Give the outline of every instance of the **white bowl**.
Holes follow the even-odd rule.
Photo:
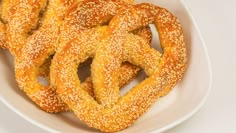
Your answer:
[[[149,2],[166,8],[176,15],[181,22],[183,26],[186,41],[188,49],[188,66],[183,79],[174,89],[171,93],[157,101],[146,114],[145,114],[131,127],[120,132],[128,133],[133,132],[161,132],[173,127],[182,122],[194,114],[202,105],[205,101],[211,87],[212,80],[210,63],[205,44],[195,23],[184,2],[177,0],[166,1],[146,0],[139,0],[138,3],[143,2]],[[0,93],[0,100],[4,103],[11,109],[30,122],[50,132],[65,132],[76,133],[81,132],[98,132],[90,128],[89,128],[78,120],[72,113],[50,114],[44,112],[32,103],[18,87],[14,78],[14,73],[12,57],[6,50],[0,50],[0,82],[1,86]],[[136,81],[126,87],[128,88],[134,85],[139,80],[143,78],[143,74],[140,74]],[[158,41],[158,37],[154,36],[153,42]]]

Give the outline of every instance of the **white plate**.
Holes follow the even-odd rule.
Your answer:
[[[188,67],[183,79],[174,89],[171,93],[154,104],[149,111],[145,114],[131,127],[121,132],[127,133],[134,132],[161,132],[173,127],[182,122],[194,114],[202,105],[205,101],[211,87],[212,80],[210,63],[205,44],[195,23],[189,11],[183,1],[175,0],[168,1],[164,0],[140,0],[137,2],[149,2],[166,8],[178,17],[182,24],[188,48]],[[4,103],[11,109],[30,122],[50,132],[68,132],[72,133],[85,132],[96,132],[98,131],[89,128],[74,117],[73,113],[50,114],[43,112],[28,99],[22,91],[20,91],[15,81],[13,67],[12,58],[8,52],[0,49],[0,82],[1,86],[0,93],[0,100]],[[154,42],[159,40],[155,35]],[[142,79],[142,73],[138,79]],[[135,81],[131,84],[131,85],[135,84]]]

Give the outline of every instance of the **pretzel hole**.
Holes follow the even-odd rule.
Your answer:
[[[39,83],[41,84],[39,85],[45,86],[49,86],[49,82],[47,77],[39,76],[38,75],[38,79],[37,77]]]
[[[91,58],[89,59],[88,59],[84,62],[78,66],[78,69],[77,74],[81,82],[84,82],[86,78],[90,76],[91,74],[91,70],[90,72],[92,60]]]
[[[141,71],[134,80],[129,83],[123,87],[122,88],[120,92],[120,95],[123,96],[134,87],[144,80],[148,77],[144,70],[142,69]],[[160,44],[159,33],[158,33],[154,24],[151,24],[149,25],[152,33],[151,47],[156,50],[160,52],[162,55],[163,53],[163,49],[162,49]]]
[[[50,55],[52,56],[49,56],[39,68],[38,73],[38,77],[37,75],[38,82],[41,84],[39,85],[45,86],[49,86],[49,75],[50,71],[51,61],[54,55]]]
[[[120,95],[123,96],[134,87],[137,85],[147,77],[146,73],[142,70],[138,73],[138,74],[136,78],[124,86],[120,89],[121,91],[120,90]]]
[[[159,33],[158,33],[154,24],[150,24],[152,35],[153,37],[152,38],[151,47],[155,49],[161,53],[162,55],[163,53],[163,49],[161,47],[159,37]]]

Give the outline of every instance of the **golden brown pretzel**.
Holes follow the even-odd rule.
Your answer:
[[[46,17],[42,20],[47,20],[48,17],[50,21],[43,22],[41,27],[33,35],[29,37],[25,47],[22,49],[23,55],[15,64],[16,78],[19,85],[27,94],[32,100],[44,110],[48,112],[60,112],[68,110],[67,106],[60,100],[57,95],[54,88],[50,86],[41,86],[37,79],[38,69],[45,61],[51,55],[58,49],[59,51],[58,40],[58,25],[62,25],[59,23],[65,23],[60,30],[62,39],[60,43],[68,41],[73,39],[71,35],[76,35],[76,37],[82,37],[77,35],[77,33],[110,20],[112,16],[116,13],[118,9],[124,5],[125,3],[118,0],[114,0],[108,3],[103,0],[89,0],[78,3],[73,6],[69,11],[65,18],[65,22],[61,22],[63,18],[63,15],[58,17],[58,13],[61,13],[60,9],[63,9],[56,2],[59,0],[51,0],[48,5],[48,9],[46,12]],[[124,68],[126,69],[130,68],[130,73],[127,77],[122,79],[121,85],[123,85],[129,81],[138,71],[137,67],[130,66],[130,64]],[[86,90],[91,92],[92,88],[89,78],[84,84]],[[113,11],[111,12],[104,12],[104,8]],[[82,12],[84,8],[91,9],[86,12]],[[92,17],[90,18],[83,19],[88,16]],[[99,36],[103,35],[99,31]],[[150,38],[150,34],[145,36]],[[147,32],[141,32],[147,35]],[[63,5],[67,4],[62,2],[62,6]],[[107,8],[112,6],[114,8]],[[101,18],[97,18],[98,15]]]
[[[67,15],[70,17],[66,18],[61,30],[61,39],[62,37],[61,42],[59,48],[63,48],[64,44],[73,39],[79,31],[96,26],[98,23],[103,24],[108,22],[117,11],[118,9],[126,6],[127,4],[120,0],[87,0],[83,2],[89,3],[86,7],[80,8],[82,7],[76,7],[76,5],[70,9],[70,12],[74,12],[73,14]],[[120,75],[120,83],[121,85],[125,85],[129,81],[135,77],[137,73],[140,69],[138,67],[130,66],[130,63],[124,63],[121,68],[122,73]],[[150,31],[146,26],[146,29],[133,31],[151,41],[151,36]],[[112,103],[112,100],[105,100],[100,102],[101,103],[108,104]],[[90,54],[92,54],[91,55],[87,57],[93,57],[94,51],[92,50]],[[92,9],[91,8],[97,11],[95,12],[87,12]],[[81,25],[76,25],[77,21],[79,21]],[[96,97],[98,101],[101,98],[97,97]],[[108,12],[107,16],[103,14],[106,13]],[[104,15],[104,17],[98,17],[96,16],[101,16]],[[76,39],[72,42],[75,43],[77,39]],[[76,20],[72,19],[70,18],[77,18]],[[81,20],[85,20],[84,22],[80,22]],[[81,15],[77,15],[78,13],[83,14]],[[82,1],[80,5],[83,5]],[[86,16],[82,15],[86,13]],[[60,49],[56,51],[60,52]],[[94,94],[91,92],[90,90],[90,94]],[[52,80],[55,78],[51,78]],[[89,43],[88,46],[90,46]],[[132,2],[134,1],[129,1]],[[97,45],[92,45],[95,46]],[[50,74],[53,75],[55,74]]]
[[[85,57],[83,53],[78,54],[75,45],[71,44],[66,45],[63,50],[54,57],[53,64],[56,63],[55,67],[50,71],[56,71],[56,85],[58,94],[62,99],[74,112],[77,116],[89,126],[99,129],[106,132],[113,132],[121,130],[128,127],[133,124],[135,120],[139,118],[164,92],[168,92],[175,86],[182,76],[186,66],[186,49],[181,26],[177,18],[165,9],[149,4],[140,4],[138,5],[132,6],[118,13],[111,21],[108,28],[108,32],[105,36],[103,41],[98,45],[102,46],[98,48],[92,67],[92,75],[99,79],[95,74],[99,74],[105,78],[110,78],[112,80],[117,80],[117,71],[118,67],[122,61],[127,60],[144,68],[149,77],[136,86],[111,106],[105,106],[101,105],[90,96],[87,92],[82,89],[79,81],[76,77],[77,71],[75,66],[82,62]],[[150,23],[154,23],[159,31],[161,45],[164,51],[162,55],[153,49],[150,49],[147,42],[138,36],[127,33]],[[102,88],[106,96],[110,96],[110,92],[116,93],[117,83],[110,88]],[[101,57],[105,57],[103,61]],[[131,45],[131,48],[126,47]],[[132,48],[139,51],[134,51]]]

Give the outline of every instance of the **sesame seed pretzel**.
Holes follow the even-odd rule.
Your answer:
[[[85,122],[89,126],[105,132],[114,132],[119,131],[132,125],[142,114],[146,112],[151,105],[162,95],[169,92],[177,83],[181,78],[185,70],[186,64],[186,48],[183,36],[182,28],[177,18],[165,9],[151,4],[139,4],[122,10],[111,20],[104,38],[100,42],[91,68],[94,85],[98,82],[102,82],[106,78],[111,79],[109,83],[105,83],[100,89],[95,87],[104,96],[110,97],[113,93],[115,96],[118,91],[117,83],[118,72],[121,62],[128,61],[143,68],[148,76],[149,77],[133,88],[124,96],[119,98],[113,105],[105,106],[100,104],[85,91],[81,87],[80,82],[75,77],[77,71],[75,67],[76,66],[83,61],[84,54],[75,55],[77,50],[73,44],[66,46],[61,52],[56,54],[53,63],[57,62],[57,65],[52,69],[56,71],[56,82],[57,91],[61,99],[72,109],[79,119]],[[163,50],[163,54],[149,47],[148,42],[142,39],[141,37],[127,33],[129,32],[149,24],[154,23],[159,33],[160,41]],[[115,83],[110,86],[110,82]],[[95,92],[95,96],[99,93]],[[67,58],[64,58],[66,53]]]
[[[84,37],[76,35],[81,32],[101,24],[106,23],[110,20],[123,5],[127,4],[119,0],[114,0],[110,1],[104,0],[88,0],[72,4],[69,4],[73,6],[68,9],[68,13],[65,14],[65,18],[59,14],[63,12],[65,5],[68,5],[68,3],[62,3],[68,1],[63,1],[61,4],[59,0],[51,0],[48,4],[44,19],[41,27],[27,40],[26,45],[22,50],[23,55],[20,59],[16,61],[15,65],[16,79],[21,89],[25,91],[28,96],[42,109],[47,112],[55,113],[58,112],[66,111],[69,109],[67,107],[56,94],[56,88],[52,87],[51,85],[47,86],[43,86],[38,82],[37,77],[38,73],[38,69],[48,58],[50,61],[50,56],[55,53],[60,52],[60,47],[62,47],[65,42],[73,40],[73,36],[75,38]],[[129,73],[126,78],[122,78],[121,85],[123,85],[132,79],[137,73],[139,69],[135,66],[127,64],[121,69],[129,69]],[[145,29],[137,31],[137,34],[140,34],[151,39],[151,36],[148,28],[143,28]],[[90,77],[84,83],[85,88],[92,94],[92,87]],[[58,38],[58,34],[60,31],[60,41]],[[50,71],[50,76],[54,73]],[[100,33],[100,37],[103,32]],[[54,80],[51,77],[50,80]],[[107,10],[105,13],[105,9]],[[95,41],[98,39],[94,39]]]
[[[75,6],[70,9],[70,12],[78,12],[81,14],[86,14],[86,19],[84,19],[84,15],[77,15],[77,13],[72,13],[69,17],[65,19],[64,25],[62,26],[61,35],[61,42],[59,48],[63,48],[63,46],[69,42],[74,43],[76,44],[78,39],[80,42],[80,36],[84,36],[83,39],[85,40],[89,40],[89,38],[86,38],[86,34],[89,34],[89,32],[83,35],[75,35],[79,33],[75,31],[79,31],[84,30],[90,28],[91,28],[97,25],[98,23],[101,24],[107,23],[118,10],[120,8],[126,7],[128,5],[123,2],[124,1],[118,0],[87,0],[83,2],[90,3],[86,5],[88,6],[82,8],[83,10],[79,7],[79,11],[77,6]],[[124,62],[120,70],[119,81],[119,87],[123,86],[129,82],[129,81],[135,77],[140,70],[140,68],[132,65],[129,64],[131,63]],[[152,35],[150,33],[149,27],[146,27],[132,32],[143,37],[147,39],[151,42]],[[92,83],[91,78],[89,77],[82,83],[83,89],[84,89],[89,92],[89,94],[93,96]],[[86,51],[87,47],[95,47],[95,48],[91,50],[87,57],[91,58],[93,57],[95,53],[95,49],[98,46],[91,43],[86,43],[86,41],[82,42],[84,43],[78,43],[87,46],[83,48],[81,48],[81,51]],[[86,20],[83,22],[80,22],[80,25],[78,25],[74,24],[78,21],[82,21],[80,20]],[[97,12],[92,12],[90,13],[88,12],[91,8]],[[55,79],[54,76],[53,71],[51,75],[52,75],[51,80]],[[70,18],[74,18],[74,14],[77,18],[78,19],[74,20]],[[104,16],[102,17],[95,17],[97,16]],[[74,38],[73,41],[69,41],[73,39],[71,38]],[[83,5],[81,1],[80,5]],[[93,37],[93,34],[89,35]],[[58,53],[61,50],[57,50]],[[94,40],[99,40],[97,39],[91,39]],[[96,37],[99,38],[99,37],[95,35]],[[68,35],[68,31],[70,31],[69,33]],[[104,104],[106,104],[105,101]],[[105,14],[108,13],[107,15]]]

